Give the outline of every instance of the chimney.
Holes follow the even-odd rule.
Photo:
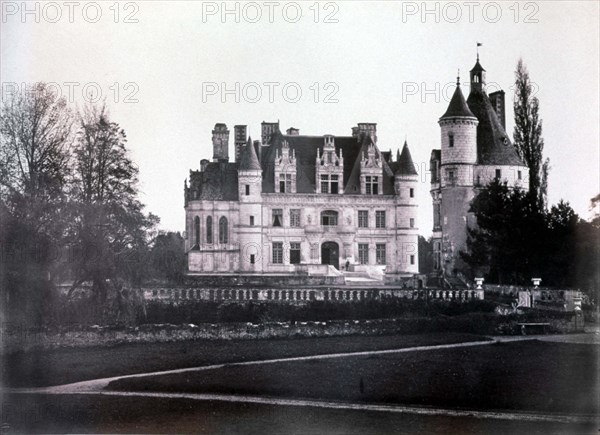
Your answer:
[[[228,155],[229,137],[229,131],[226,125],[222,123],[217,123],[214,128],[212,132],[213,154],[213,162],[227,163],[229,159]]]
[[[265,147],[268,143],[270,139],[272,134],[279,130],[279,122],[267,122],[263,121],[261,124],[261,139],[262,143]]]
[[[200,168],[201,172],[203,172],[205,171],[207,166],[209,162],[207,159],[202,159],[200,162]]]
[[[292,135],[295,136],[299,135],[299,129],[292,127],[291,127],[286,130],[286,134],[292,136]]]
[[[359,135],[361,134],[359,133],[363,133],[366,135],[370,136],[374,143],[377,143],[376,127],[377,123],[358,123],[358,127],[357,127]]]
[[[505,115],[505,93],[502,89],[493,93],[489,94],[489,99],[491,103],[493,108],[497,115],[504,129],[506,130]]]
[[[352,127],[352,137],[357,138],[358,138],[359,134],[359,129],[356,125],[355,127]]]
[[[239,162],[239,160],[242,148],[246,144],[247,138],[247,125],[235,125],[234,128],[235,152],[235,162]]]

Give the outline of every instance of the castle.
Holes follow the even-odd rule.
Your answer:
[[[402,282],[418,273],[418,255],[417,198],[418,178],[407,143],[393,160],[391,151],[383,152],[378,148],[376,123],[359,123],[348,136],[321,135],[315,136],[301,135],[297,128],[289,128],[284,135],[280,130],[278,122],[262,122],[260,140],[253,141],[247,135],[247,125],[234,126],[235,162],[229,162],[229,130],[225,124],[217,123],[212,131],[213,161],[201,160],[199,171],[190,171],[189,180],[185,181],[186,247],[189,275],[234,274],[338,276],[346,273],[359,272],[390,282]]]
[[[476,226],[476,219],[469,211],[470,203],[480,189],[486,185],[493,179],[498,179],[512,187],[518,186],[527,191],[529,186],[529,170],[522,161],[506,132],[504,91],[497,91],[488,96],[485,89],[486,79],[485,70],[480,64],[478,54],[476,63],[470,72],[470,93],[466,101],[461,90],[459,80],[447,110],[439,120],[441,131],[441,149],[432,150],[430,162],[431,172],[431,190],[434,218],[433,239],[434,269],[446,276],[458,275],[468,269],[460,257],[460,252],[466,250],[467,228]]]

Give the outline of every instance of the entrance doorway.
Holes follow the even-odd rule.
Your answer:
[[[328,264],[333,266],[339,270],[339,245],[334,242],[324,242],[321,247],[321,264]]]

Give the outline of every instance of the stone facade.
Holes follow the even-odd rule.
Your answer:
[[[467,229],[476,225],[476,219],[469,211],[470,204],[480,189],[494,179],[498,179],[512,187],[528,190],[529,171],[513,146],[505,130],[504,93],[499,91],[488,97],[485,90],[485,71],[478,62],[470,72],[471,89],[469,97],[465,101],[458,79],[456,90],[446,112],[439,120],[441,135],[441,149],[433,150],[431,157],[431,193],[433,202],[434,222],[433,235],[434,267],[440,274],[457,275],[468,271],[468,266],[460,259],[460,252],[466,250]]]
[[[358,270],[385,275],[386,281],[401,280],[418,273],[418,214],[417,199],[418,177],[406,143],[394,162],[391,152],[381,152],[376,142],[376,123],[362,123],[353,128],[352,136],[302,136],[295,127],[282,134],[277,123],[262,123],[261,141],[244,140],[246,126],[235,126],[235,162],[228,162],[228,130],[224,124],[217,124],[213,132],[213,162],[202,160],[200,171],[190,171],[190,178],[185,183],[186,238],[185,242],[189,274],[242,274],[337,275]]]

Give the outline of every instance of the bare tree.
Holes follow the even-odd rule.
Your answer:
[[[45,83],[37,83],[31,90],[18,93],[3,104],[0,116],[0,160],[2,167],[0,174],[0,184],[3,189],[2,194],[18,193],[30,197],[54,193],[65,185],[68,174],[69,152],[72,136],[73,117],[63,97],[59,99]]]

